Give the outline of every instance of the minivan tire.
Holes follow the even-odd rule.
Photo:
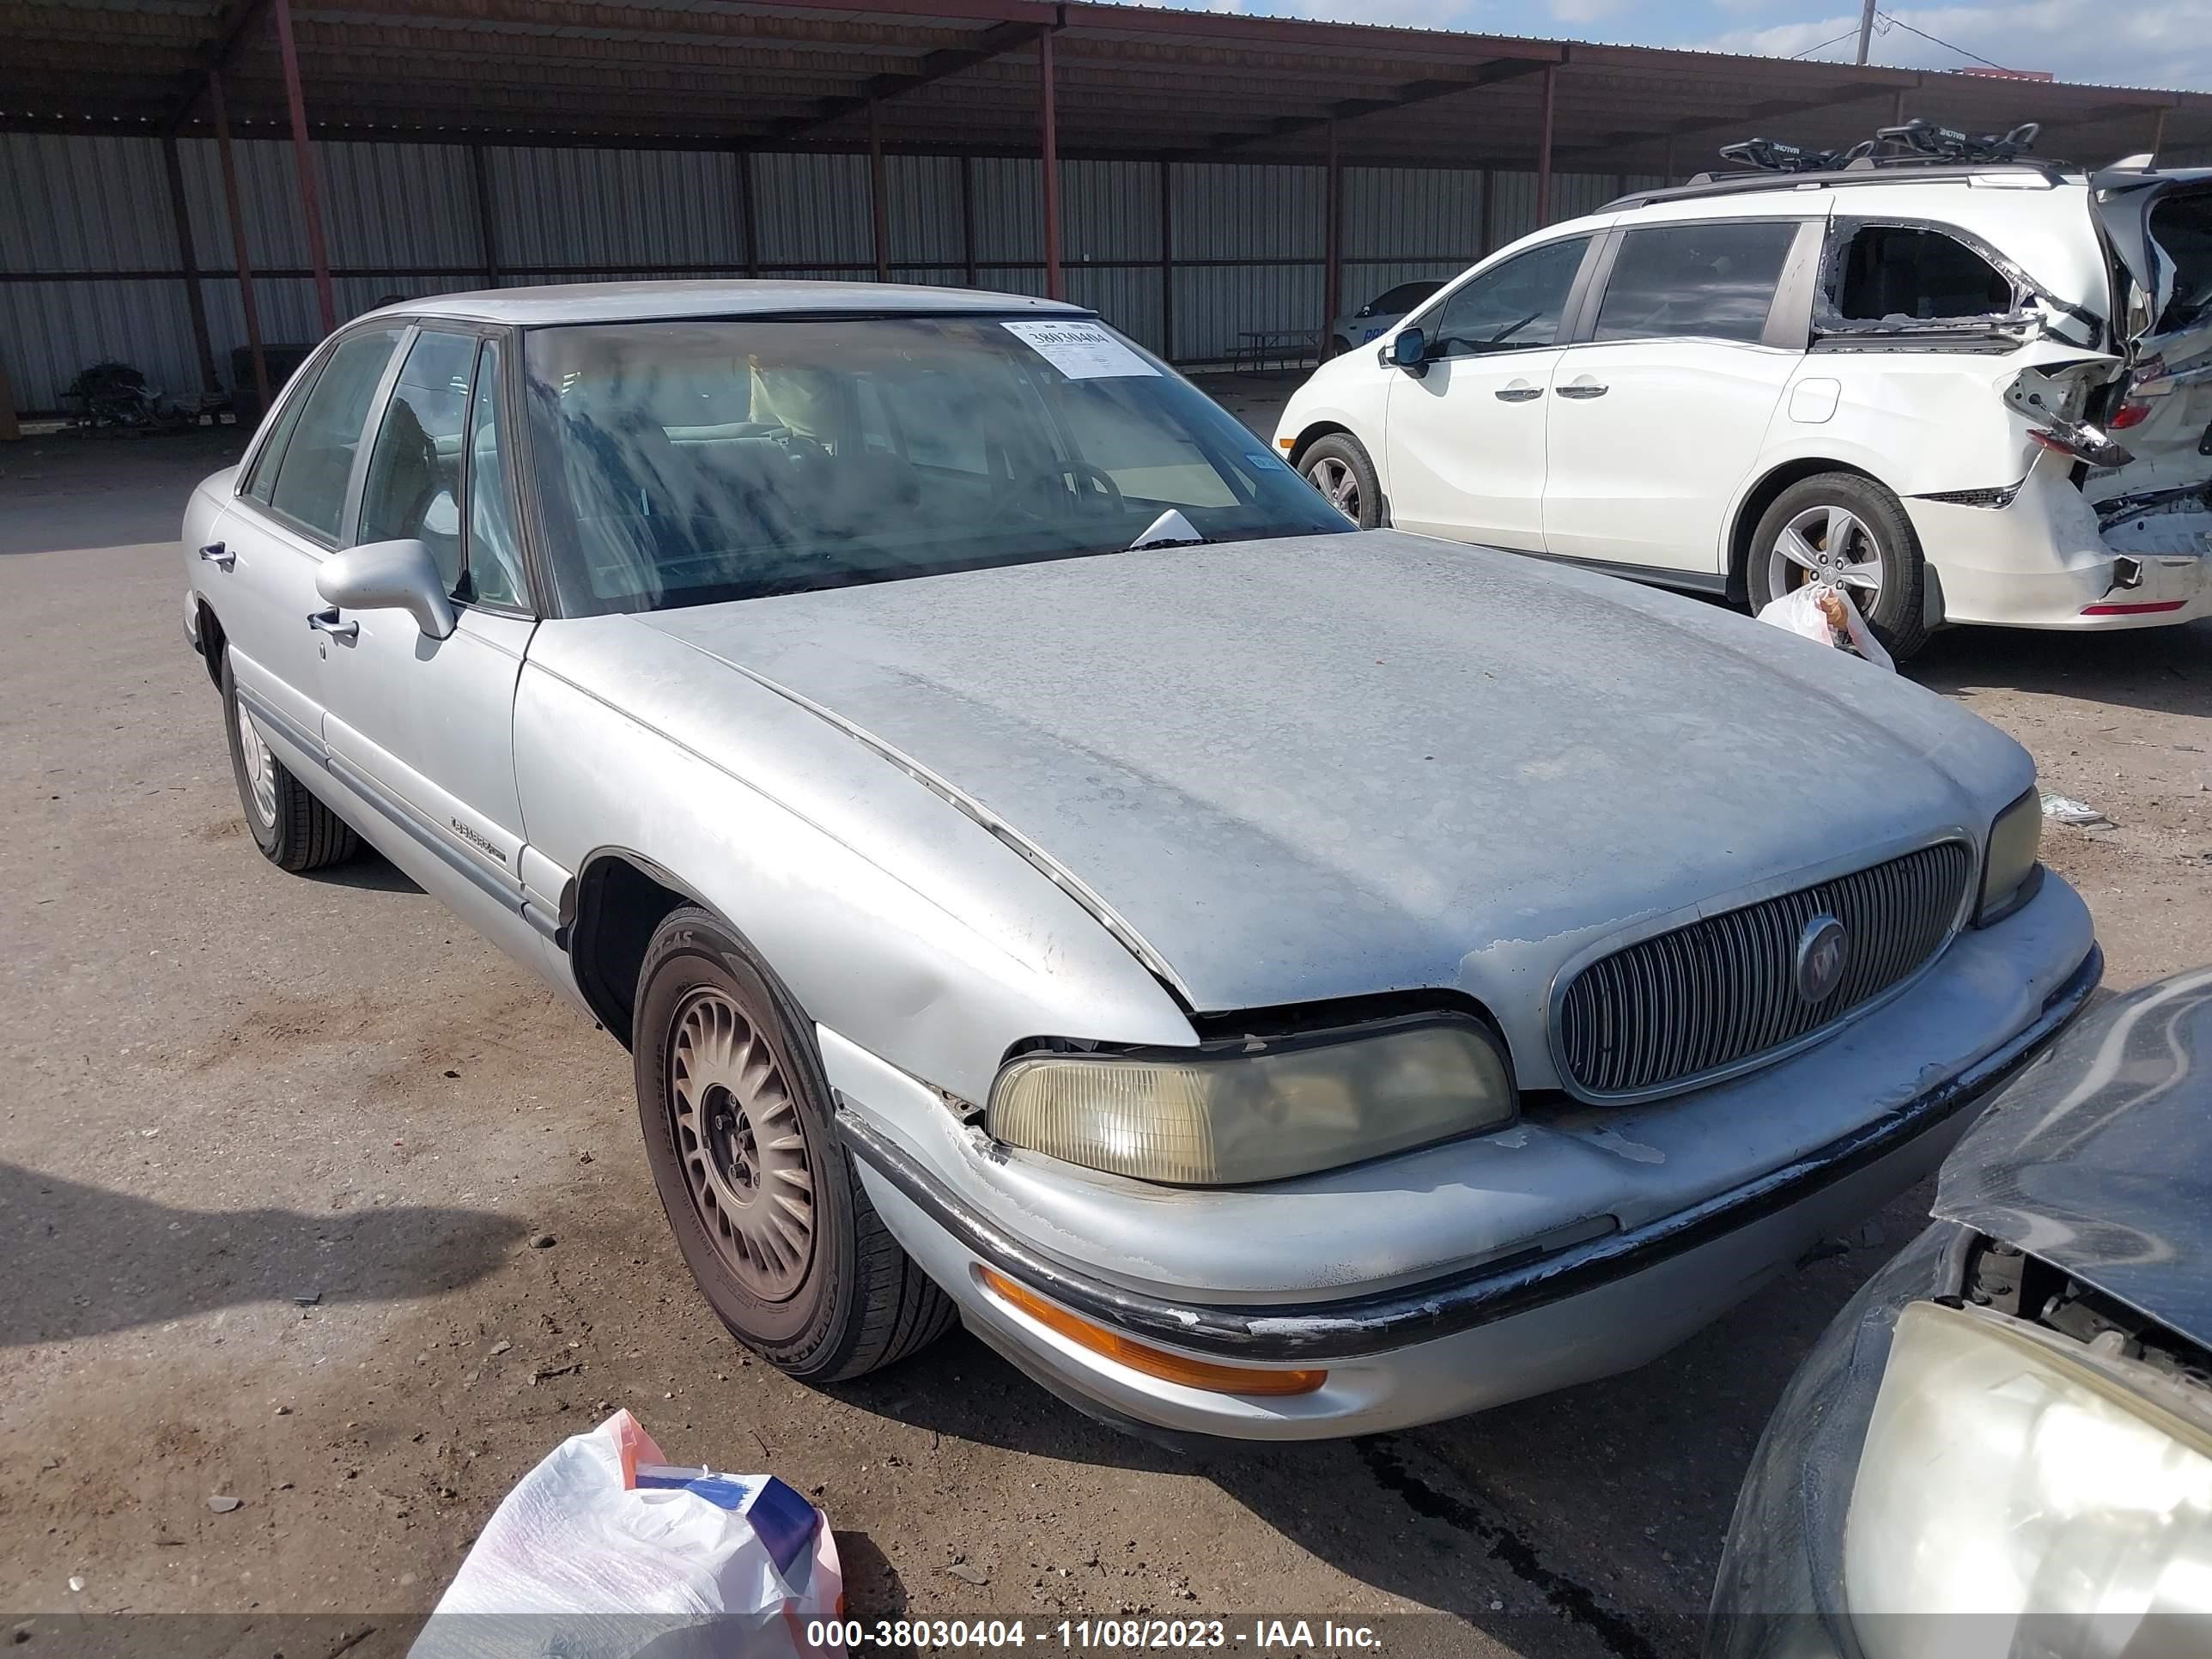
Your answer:
[[[1298,459],[1297,471],[1324,495],[1364,529],[1380,528],[1383,522],[1382,491],[1371,459],[1359,441],[1346,433],[1332,433],[1308,446]]]
[[[1766,508],[1751,536],[1745,573],[1746,588],[1754,613],[1796,581],[1776,581],[1777,548],[1789,526],[1813,521],[1830,508],[1847,513],[1858,527],[1845,550],[1855,562],[1880,564],[1880,586],[1869,605],[1863,586],[1844,585],[1875,635],[1895,661],[1901,663],[1917,653],[1927,641],[1925,562],[1917,534],[1898,497],[1881,484],[1860,474],[1837,471],[1815,475],[1786,487]]]
[[[703,907],[681,906],[657,927],[641,963],[632,1026],[635,1082],[647,1160],[684,1260],[715,1314],[737,1338],[787,1375],[817,1382],[854,1378],[915,1353],[949,1329],[955,1305],[903,1251],[876,1212],[836,1131],[830,1094],[809,1021],[787,990],[736,932]]]
[[[301,783],[275,755],[239,697],[228,651],[221,662],[220,686],[234,778],[248,829],[264,855],[287,872],[301,873],[343,862],[358,854],[360,842],[354,830]]]

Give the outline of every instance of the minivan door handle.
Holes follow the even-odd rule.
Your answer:
[[[311,629],[325,634],[335,639],[350,642],[357,638],[360,628],[357,620],[341,621],[339,609],[333,607],[325,611],[309,614],[307,623]]]
[[[1518,379],[1494,391],[1497,399],[1510,403],[1519,403],[1534,399],[1541,396],[1541,389]]]
[[[1604,395],[1608,389],[1607,385],[1597,382],[1586,374],[1572,382],[1553,387],[1558,396],[1579,400],[1594,398]]]
[[[200,561],[214,564],[222,570],[228,571],[234,566],[236,554],[227,549],[224,544],[219,542],[201,547],[198,552]]]

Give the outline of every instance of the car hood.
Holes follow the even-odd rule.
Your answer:
[[[1384,531],[1085,557],[653,613],[637,619],[815,708],[991,824],[1141,941],[1140,953],[1198,1011],[1240,1010],[1419,987],[1454,987],[1540,1008],[1553,973],[1577,945],[1638,921],[1800,875],[1808,880],[1952,828],[1979,838],[1994,812],[2033,781],[2025,752],[1978,718],[1889,673],[1705,604],[1513,555]]]
[[[2040,1061],[2004,1091],[1943,1167],[1933,1213],[2043,1258],[2197,1343],[2212,1346],[2212,968],[2178,975],[2106,1001],[2081,1018]]]

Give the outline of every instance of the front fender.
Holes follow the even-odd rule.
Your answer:
[[[743,932],[812,1018],[910,1075],[971,1101],[983,1102],[1006,1050],[1024,1039],[1053,1034],[1130,1043],[1189,1044],[1195,1037],[1178,1002],[1085,908],[994,835],[835,726],[763,687],[624,617],[543,623],[518,686],[514,726],[517,781],[533,854],[572,875],[599,848],[632,848]]]

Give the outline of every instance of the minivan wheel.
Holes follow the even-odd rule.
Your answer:
[[[1835,472],[1814,476],[1786,488],[1766,508],[1753,534],[1745,579],[1753,611],[1799,586],[1818,580],[1843,586],[1893,659],[1902,663],[1925,643],[1925,562],[1917,535],[1897,496],[1883,486],[1858,474]]]
[[[295,779],[272,751],[257,720],[239,697],[228,652],[224,653],[221,673],[221,690],[234,776],[247,825],[263,854],[288,872],[305,872],[349,860],[360,850],[356,832]]]
[[[819,1382],[856,1377],[920,1350],[952,1324],[954,1305],[902,1251],[877,1215],[835,1131],[829,1090],[807,1022],[786,990],[735,933],[703,908],[681,907],[656,929],[641,963],[633,1020],[634,1068],[643,1138],[657,1189],[688,1267],[718,1317],[740,1340],[787,1374]]]
[[[1298,464],[1298,471],[1335,506],[1365,530],[1379,527],[1382,522],[1382,495],[1371,460],[1360,443],[1346,433],[1327,435],[1308,447]]]

